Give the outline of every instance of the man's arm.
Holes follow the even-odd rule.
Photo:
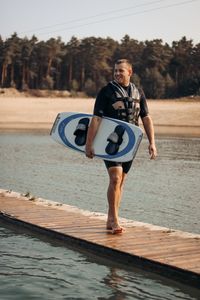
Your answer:
[[[93,158],[94,155],[93,142],[98,130],[101,123],[102,118],[97,116],[94,116],[92,119],[88,130],[86,144],[85,152],[87,157],[89,158]]]
[[[143,125],[149,141],[149,149],[150,159],[155,159],[157,155],[157,150],[155,144],[155,138],[154,131],[153,122],[149,114],[143,118],[142,119]]]

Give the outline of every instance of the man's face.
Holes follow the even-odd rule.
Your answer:
[[[132,74],[132,71],[130,67],[125,63],[120,63],[122,64],[115,64],[114,71],[114,78],[120,85],[124,86],[128,86],[130,82],[130,78]]]

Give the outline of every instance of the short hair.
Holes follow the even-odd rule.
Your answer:
[[[114,63],[118,65],[119,64],[125,63],[126,64],[131,68],[132,71],[133,68],[131,62],[127,59],[119,59]]]

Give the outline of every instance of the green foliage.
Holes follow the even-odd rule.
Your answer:
[[[15,87],[20,90],[34,89],[69,90],[75,97],[79,92],[85,93],[89,96],[95,97],[100,88],[112,79],[114,62],[120,58],[126,58],[130,60],[134,67],[133,81],[137,86],[142,87],[148,98],[169,98],[199,94],[200,92],[200,43],[194,46],[191,40],[187,40],[184,36],[180,41],[174,41],[171,46],[165,43],[160,39],[156,39],[151,41],[140,42],[126,35],[118,42],[109,37],[107,38],[88,37],[81,40],[73,36],[70,41],[66,44],[62,42],[61,38],[51,38],[46,41],[38,41],[34,35],[31,39],[26,38],[19,38],[15,32],[12,36],[4,41],[0,35],[0,87]]]
[[[41,88],[45,90],[47,89],[52,90],[54,85],[54,82],[52,77],[48,75],[43,79],[42,83]]]
[[[77,80],[75,79],[73,79],[71,85],[72,90],[76,92],[79,90],[79,85]]]
[[[87,95],[93,97],[95,97],[96,91],[96,85],[94,81],[91,80],[93,79],[88,78],[85,83],[85,84],[84,88]]]
[[[147,68],[144,76],[143,83],[145,85],[146,89],[146,96],[155,99],[159,98],[163,98],[165,93],[165,81],[162,75],[156,67],[152,68]]]

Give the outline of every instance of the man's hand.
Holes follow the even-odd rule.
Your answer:
[[[149,144],[149,148],[147,149],[149,149],[150,159],[155,159],[157,155],[157,150],[155,144]]]
[[[154,132],[153,122],[150,116],[150,115],[145,116],[147,117],[142,118],[142,120],[144,127],[146,133],[149,141],[149,145],[148,150],[149,148],[150,159],[155,159],[157,155],[157,150],[155,145],[155,141]]]
[[[93,158],[94,156],[93,142],[96,135],[101,122],[102,118],[97,116],[94,116],[91,121],[88,131],[87,136],[86,146],[85,149],[85,153],[88,158]]]
[[[93,147],[90,146],[86,144],[85,153],[87,157],[92,159],[94,156],[94,151]]]

